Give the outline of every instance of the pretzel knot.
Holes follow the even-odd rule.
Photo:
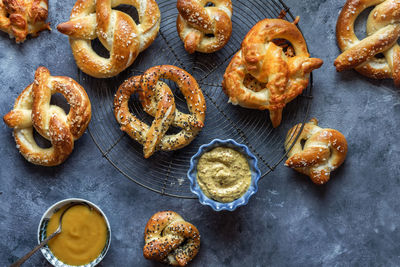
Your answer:
[[[289,157],[285,163],[286,166],[293,168],[297,171],[302,173],[308,175],[315,184],[323,184],[328,182],[331,172],[338,168],[345,160],[348,148],[346,139],[339,131],[332,129],[323,129],[318,126],[318,121],[314,118],[304,125],[304,127],[292,149],[289,151],[288,156]],[[291,128],[288,132],[285,143],[285,148],[287,152],[293,143],[293,141],[301,129],[302,124],[298,124]],[[304,145],[301,144],[305,141]]]
[[[186,51],[193,53],[196,51],[204,53],[212,53],[224,47],[230,38],[232,30],[232,24],[231,20],[232,12],[232,4],[230,0],[177,0],[177,7],[179,14],[177,18],[177,27],[178,33],[184,44]],[[212,3],[214,6],[207,6],[208,3]]]
[[[294,23],[279,19],[264,19],[256,24],[247,34],[242,43],[241,48],[233,57],[224,74],[223,87],[224,92],[229,96],[229,101],[233,104],[238,104],[244,107],[263,110],[268,109],[270,112],[270,117],[273,127],[279,126],[281,122],[283,109],[287,103],[291,101],[303,91],[307,87],[311,71],[320,67],[323,63],[322,59],[314,58],[309,58],[309,56],[304,38]],[[282,47],[274,43],[278,39],[282,39],[290,42],[294,50],[294,56],[286,55]]]
[[[15,37],[17,43],[24,42],[28,34],[32,34],[33,36],[37,36],[41,30],[51,30],[48,23],[45,22],[48,15],[48,0],[0,0],[0,30],[5,32]]]
[[[51,76],[49,70],[44,67],[40,67],[36,70],[34,82],[27,87],[17,98],[13,108],[3,119],[8,126],[14,129],[14,137],[18,148],[21,154],[30,162],[34,164],[48,166],[54,166],[60,164],[65,161],[72,151],[74,146],[74,140],[77,140],[85,131],[90,121],[91,115],[91,105],[88,97],[84,89],[75,81],[69,77]],[[70,106],[69,114],[65,114],[64,110],[57,106],[50,104],[51,96],[56,93],[61,93],[66,99]],[[52,146],[44,149],[38,146],[34,139],[32,126],[42,136],[51,142]]]
[[[155,214],[151,217],[146,226],[144,235],[145,243],[143,250],[143,254],[146,259],[153,259],[168,264],[176,266],[184,266],[196,256],[200,247],[200,236],[199,232],[195,226],[187,222],[178,214],[172,211],[163,211]]]
[[[157,3],[153,0],[130,1],[120,0],[78,0],[72,9],[70,21],[58,25],[57,28],[60,32],[69,36],[72,51],[76,62],[79,68],[84,72],[92,76],[99,78],[106,78],[114,76],[120,73],[132,64],[140,52],[144,50],[153,42],[157,35],[160,24],[160,12]],[[133,19],[126,13],[112,9],[122,4],[128,4],[133,6],[138,10],[140,24],[138,26]],[[110,53],[109,58],[100,57],[92,48],[91,41],[98,38],[102,44]]]
[[[336,33],[338,44],[343,53],[335,60],[334,64],[336,67],[337,71],[341,71],[353,68],[360,73],[370,78],[379,79],[392,78],[396,86],[400,86],[400,47],[397,43],[400,33],[400,1],[396,0],[348,0],[340,13],[336,27]],[[367,37],[360,41],[355,34],[354,29],[354,24],[358,16],[366,9],[372,6],[376,6],[370,13],[367,20]],[[375,57],[380,53],[384,54],[384,58]]]
[[[149,157],[158,149],[168,151],[179,149],[187,145],[193,140],[204,125],[206,107],[204,97],[195,79],[187,72],[177,67],[169,65],[162,65],[150,68],[141,76],[136,76],[132,77],[123,83],[119,88],[114,99],[114,114],[117,120],[121,125],[121,130],[124,131],[137,141],[144,146],[143,150],[145,159]],[[131,95],[138,91],[140,102],[146,112],[155,118],[150,126],[140,120],[129,112],[128,102]],[[171,80],[176,83],[186,100],[190,114],[183,113],[176,109],[174,96],[169,87],[163,82],[158,80],[163,78]],[[165,134],[171,126],[182,128],[180,132],[170,135]]]

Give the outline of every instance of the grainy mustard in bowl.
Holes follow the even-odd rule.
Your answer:
[[[211,206],[215,211],[226,210],[232,211],[240,206],[246,205],[250,197],[257,192],[257,184],[260,177],[261,173],[257,166],[257,158],[249,151],[248,147],[231,139],[225,140],[216,139],[211,142],[200,147],[198,152],[191,158],[189,170],[187,174],[191,184],[191,191],[199,197],[200,203]]]

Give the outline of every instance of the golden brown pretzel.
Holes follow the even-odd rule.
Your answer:
[[[200,247],[200,236],[199,232],[195,226],[187,222],[178,214],[172,211],[163,211],[155,214],[151,217],[146,226],[144,235],[145,243],[143,250],[143,254],[146,259],[151,259],[176,266],[184,266],[196,256]]]
[[[343,53],[335,60],[334,64],[336,67],[337,71],[341,71],[353,68],[360,73],[370,78],[379,79],[392,78],[396,86],[400,86],[400,47],[397,43],[400,33],[400,1],[396,0],[347,0],[339,16],[336,27],[336,34],[339,47]],[[360,41],[355,34],[354,29],[354,24],[358,16],[366,9],[372,6],[376,6],[369,15],[367,22],[367,37]],[[383,52],[384,58],[377,58],[376,55]]]
[[[34,37],[38,35],[40,31],[47,30],[51,30],[48,23],[46,21],[48,14],[48,0],[0,0],[0,30],[5,32],[14,37],[17,43],[24,42],[28,34],[30,34]]]
[[[315,58],[309,58],[305,41],[301,33],[298,29],[295,24],[281,19],[264,19],[256,24],[247,34],[242,43],[241,49],[233,57],[224,74],[223,87],[224,92],[229,96],[229,102],[245,107],[250,108],[263,110],[268,109],[273,126],[276,127],[281,124],[282,112],[285,105],[296,97],[307,87],[309,80],[309,73],[313,70],[319,68],[323,63],[321,59]],[[277,39],[283,39],[289,41],[294,49],[295,55],[290,57],[285,54],[282,48],[273,42]]]
[[[99,78],[105,78],[115,76],[124,70],[132,64],[139,53],[146,49],[156,38],[160,24],[160,12],[157,3],[153,0],[78,0],[72,9],[70,21],[58,25],[57,28],[61,33],[68,35],[75,60],[79,68],[84,72],[92,76]],[[138,11],[140,24],[138,26],[129,15],[123,12],[111,8],[123,4],[133,5]],[[92,49],[91,41],[98,38],[102,44],[110,53],[109,58],[104,58],[100,56]]]
[[[55,76],[50,76],[50,72],[44,67],[40,67],[36,70],[34,82],[27,87],[18,97],[12,110],[2,118],[9,127],[14,128],[14,137],[20,152],[28,161],[34,164],[48,166],[53,166],[58,165],[65,161],[72,151],[74,146],[74,140],[77,140],[85,131],[90,121],[91,115],[91,105],[88,97],[84,89],[75,81],[69,77]],[[61,93],[66,99],[70,106],[70,110],[67,115],[60,107],[50,104],[51,96],[56,93]],[[52,147],[43,149],[37,145],[33,137],[33,128],[41,135],[52,143]]]
[[[224,47],[230,38],[232,30],[232,24],[231,20],[232,12],[232,5],[231,0],[177,0],[177,7],[179,14],[177,18],[177,27],[178,33],[184,44],[186,51],[193,53],[196,51],[204,53],[212,53]],[[210,2],[215,6],[205,6]],[[207,36],[208,33],[214,36]]]
[[[292,168],[301,173],[308,175],[315,184],[324,184],[329,180],[331,172],[338,168],[344,161],[346,157],[348,148],[346,139],[339,131],[332,129],[323,129],[318,126],[318,121],[314,118],[304,125],[304,127],[292,149],[288,152],[288,158],[284,165]],[[292,128],[288,132],[285,143],[285,148],[287,152],[301,129],[301,124],[297,124]],[[304,147],[302,147],[302,144],[305,140]]]
[[[121,129],[144,146],[144,157],[148,158],[158,149],[166,151],[177,150],[187,145],[193,140],[204,125],[206,107],[204,97],[195,79],[187,72],[177,67],[169,65],[163,65],[150,68],[141,76],[136,76],[132,77],[123,83],[119,88],[114,99],[114,116],[121,125]],[[155,118],[151,126],[141,121],[129,112],[128,103],[131,94],[138,92],[142,106],[147,113]],[[188,109],[191,114],[186,114],[181,112],[175,108],[175,100],[169,87],[164,83],[158,80],[162,78],[171,80],[176,83],[187,101]],[[170,126],[183,128],[179,133],[171,135],[165,135]]]

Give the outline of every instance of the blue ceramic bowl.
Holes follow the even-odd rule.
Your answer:
[[[227,210],[232,211],[239,207],[247,204],[250,197],[257,192],[258,188],[258,182],[260,178],[261,173],[257,165],[257,159],[250,151],[246,145],[240,144],[235,141],[231,139],[225,140],[215,139],[208,144],[200,145],[199,151],[192,157],[190,161],[190,166],[187,175],[190,181],[190,188],[192,192],[198,196],[200,203],[204,205],[208,205],[216,211]],[[214,200],[207,197],[202,191],[199,186],[197,182],[197,167],[198,161],[202,154],[211,150],[214,148],[220,146],[228,147],[238,151],[245,155],[248,161],[251,172],[251,183],[246,193],[239,198],[231,202],[226,203],[218,202]]]

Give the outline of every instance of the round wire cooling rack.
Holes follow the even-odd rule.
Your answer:
[[[301,95],[287,105],[284,110],[282,124],[274,130],[270,121],[268,111],[261,111],[242,108],[228,103],[228,97],[223,93],[221,85],[224,72],[232,57],[238,50],[244,37],[254,24],[265,18],[277,18],[283,9],[286,13],[285,19],[292,21],[294,17],[282,0],[255,1],[241,0],[233,1],[232,35],[228,43],[224,48],[213,54],[187,53],[176,31],[177,10],[174,1],[167,0],[158,1],[162,17],[159,35],[150,47],[141,53],[130,68],[115,77],[108,79],[96,79],[78,71],[79,82],[86,88],[92,104],[92,119],[89,129],[89,133],[105,158],[126,177],[145,188],[164,195],[182,198],[197,198],[190,192],[190,183],[186,176],[190,159],[202,144],[208,143],[215,138],[224,139],[230,138],[247,145],[259,160],[259,167],[264,177],[275,169],[285,157],[284,143],[287,131],[295,124],[306,121],[312,97],[312,74],[308,86]],[[120,84],[129,77],[141,74],[150,67],[165,64],[175,65],[191,73],[198,82],[205,96],[207,108],[205,126],[196,138],[187,146],[180,150],[168,152],[158,151],[148,159],[143,158],[142,146],[122,131],[113,114],[113,101],[114,95]],[[149,123],[153,120],[143,110],[136,96],[132,96],[129,105],[131,111],[140,119]],[[166,81],[174,93],[177,109],[187,113],[186,101],[174,82]],[[128,12],[135,19],[136,14],[130,10],[135,8],[122,7],[118,9]],[[95,50],[98,43],[92,43]]]

